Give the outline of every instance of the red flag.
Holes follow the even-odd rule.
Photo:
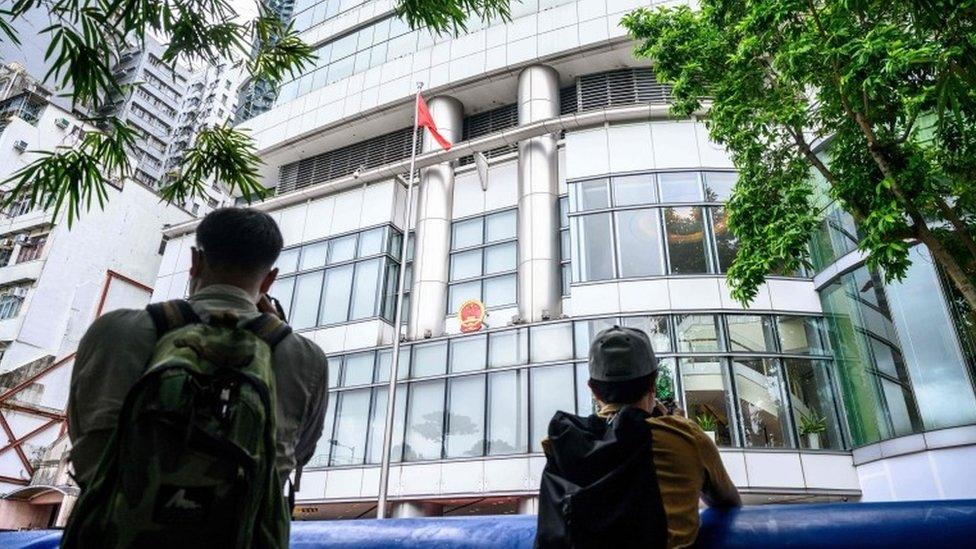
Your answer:
[[[444,150],[450,150],[452,144],[439,133],[435,123],[430,113],[427,105],[422,96],[418,92],[417,97],[417,123],[418,127],[424,127],[429,130],[432,136],[441,146]]]

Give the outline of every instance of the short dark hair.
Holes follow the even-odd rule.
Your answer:
[[[592,390],[600,401],[609,404],[621,404],[625,405],[632,404],[642,399],[651,389],[657,379],[657,370],[651,374],[630,380],[613,382],[590,379],[589,384]]]
[[[248,208],[225,207],[214,210],[205,216],[196,230],[196,241],[208,265],[215,269],[226,270],[245,276],[258,275],[272,267],[277,259],[283,246],[283,238],[279,229],[272,217],[263,212]]]

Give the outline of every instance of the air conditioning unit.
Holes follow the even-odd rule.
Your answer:
[[[67,118],[61,117],[56,120],[55,123],[56,126],[61,129],[66,129],[70,126],[70,122]]]
[[[22,152],[26,151],[28,147],[28,143],[26,141],[22,140],[18,140],[13,143],[14,148],[20,152]]]
[[[28,242],[29,238],[28,234],[24,233],[20,233],[15,236],[13,240],[14,244],[24,245]]]
[[[8,295],[11,295],[22,299],[26,298],[27,294],[30,288],[26,286],[18,286],[11,289]]]

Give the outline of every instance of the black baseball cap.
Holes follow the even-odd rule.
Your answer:
[[[658,362],[649,338],[645,333],[639,330],[615,325],[598,333],[591,344],[589,355],[589,375],[592,380],[608,382],[619,382],[632,380],[650,375],[658,369]]]

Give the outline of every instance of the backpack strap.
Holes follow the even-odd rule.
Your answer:
[[[268,313],[263,314],[242,324],[241,327],[252,332],[259,338],[266,342],[272,350],[286,337],[292,332],[292,328],[279,317]]]
[[[149,304],[146,309],[150,316],[156,329],[157,335],[159,337],[172,330],[191,324],[201,322],[200,318],[193,309],[189,302],[185,300],[172,300],[168,301]]]

